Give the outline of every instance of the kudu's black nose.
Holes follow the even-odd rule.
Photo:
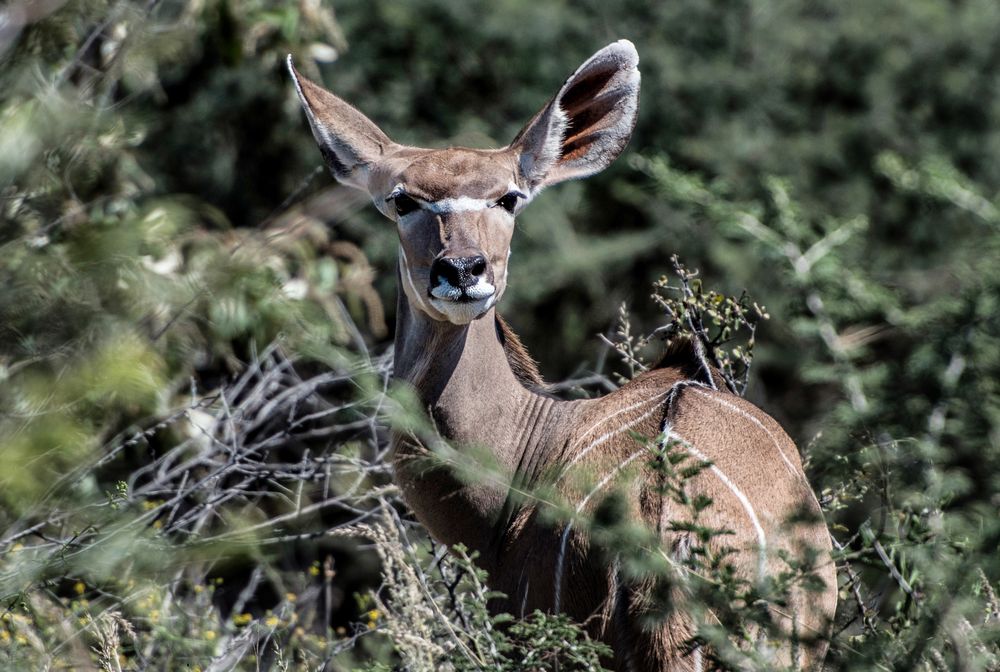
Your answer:
[[[435,260],[432,265],[430,274],[432,287],[439,285],[443,280],[455,288],[464,289],[476,285],[480,277],[486,272],[486,259],[480,255],[465,257],[441,258]]]

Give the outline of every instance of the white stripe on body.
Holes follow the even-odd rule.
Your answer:
[[[561,601],[561,589],[565,552],[573,521],[571,520],[565,527],[561,538],[556,570],[554,608],[558,612]],[[598,492],[613,478],[630,463],[647,450],[645,445],[623,461],[594,488],[586,495],[576,508],[575,515],[579,515],[582,510],[594,495]]]
[[[692,380],[683,380],[674,384],[668,390],[652,397],[630,405],[616,411],[593,424],[577,440],[581,440],[609,421],[618,416],[646,405],[666,399],[669,408],[673,403],[673,397],[678,391],[692,387],[702,387],[707,389],[706,384]],[[570,459],[556,480],[557,483],[572,466],[594,449],[615,435],[633,427],[640,422],[650,416],[655,408],[647,412],[617,430],[608,433],[600,437]]]
[[[691,455],[703,462],[708,463],[710,471],[728,488],[740,503],[755,530],[758,542],[758,580],[761,580],[766,572],[767,544],[766,535],[753,507],[746,496],[717,465],[712,462],[692,444],[674,431],[666,418],[662,431],[661,448],[665,448],[666,441],[672,439],[680,442]],[[630,455],[596,485],[581,501],[576,508],[575,516],[579,515],[594,495],[602,489],[625,468],[648,449],[644,446]],[[559,610],[561,603],[561,592],[566,548],[573,523],[572,519],[566,526],[561,537],[556,570],[554,604],[555,611]]]
[[[698,389],[692,390],[703,397],[711,400],[735,412],[748,419],[765,432],[777,449],[789,472],[801,480],[809,487],[809,484],[801,470],[797,469],[785,453],[777,439],[759,419],[735,405],[719,397]]]
[[[605,442],[612,437],[634,427],[652,414],[661,407],[657,405],[619,428],[600,436],[571,458],[555,481],[557,482],[568,472],[570,468],[586,456],[591,451]],[[579,437],[581,440],[619,415],[662,400],[668,395],[668,391],[618,410],[595,423]]]
[[[682,443],[687,451],[692,455],[703,462],[709,463],[709,468],[717,477],[733,494],[740,503],[751,522],[754,528],[758,541],[759,554],[758,563],[758,580],[762,579],[766,572],[767,555],[766,550],[767,543],[765,533],[752,505],[746,496],[726,475],[722,470],[692,444],[676,433],[668,426],[664,431],[665,438],[672,438]]]
[[[704,372],[707,380],[707,386],[714,390],[718,389],[713,377],[711,368],[706,358],[704,346],[699,339],[694,339],[693,344],[695,353]],[[688,322],[693,331],[697,332],[689,316]]]
[[[694,670],[694,672],[703,672],[704,666],[702,653],[701,648],[702,647],[698,646],[694,648],[692,655]]]

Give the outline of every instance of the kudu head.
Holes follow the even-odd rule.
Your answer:
[[[623,39],[597,52],[574,72],[550,102],[530,120],[508,147],[495,150],[455,148],[433,150],[397,145],[367,117],[340,98],[300,76],[289,57],[288,66],[313,133],[329,169],[339,182],[368,191],[380,212],[396,222],[401,243],[400,266],[403,288],[410,305],[435,320],[464,325],[488,312],[505,291],[510,245],[515,216],[544,186],[593,174],[607,167],[625,147],[635,123],[640,79],[637,54],[632,44]]]

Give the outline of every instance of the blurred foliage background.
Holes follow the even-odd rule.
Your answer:
[[[829,669],[997,670],[1000,519],[1000,6],[993,0],[550,2],[452,0],[297,2],[13,0],[0,7],[0,611],[0,660],[13,669],[225,669],[246,664],[332,670],[398,659],[368,592],[381,584],[379,556],[355,539],[325,532],[365,518],[389,492],[381,407],[394,314],[396,231],[356,194],[333,184],[321,165],[283,66],[289,52],[303,72],[355,104],[398,141],[426,146],[505,144],[587,55],[622,36],[637,44],[643,76],[639,123],[626,154],[605,174],[544,192],[520,218],[503,311],[553,381],[616,370],[600,334],[613,335],[624,302],[636,331],[651,331],[662,317],[648,295],[675,253],[709,285],[731,295],[746,289],[772,316],[760,326],[748,397],[778,419],[801,448],[842,552],[842,602]]]

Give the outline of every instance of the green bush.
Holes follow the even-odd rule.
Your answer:
[[[462,552],[447,559],[401,511],[386,462],[387,426],[424,428],[405,391],[391,389],[386,355],[394,302],[395,233],[360,197],[325,178],[282,63],[288,52],[308,77],[326,82],[404,143],[495,146],[508,142],[582,58],[619,36],[636,42],[644,75],[639,127],[624,158],[598,178],[548,191],[528,208],[515,237],[510,288],[502,308],[563,395],[592,395],[634,375],[655,355],[660,326],[707,331],[707,350],[756,403],[780,420],[800,447],[838,548],[841,600],[827,670],[1000,670],[996,494],[1000,489],[1000,92],[1000,6],[991,1],[889,0],[866,3],[781,1],[576,3],[343,0],[333,9],[320,3],[72,1],[64,4],[11,2],[0,10],[0,659],[10,669],[517,669],[518,660],[550,669],[593,669],[603,650],[566,619],[538,614],[516,625],[487,613],[484,577]],[[692,581],[640,558],[655,540],[616,516],[613,496],[586,525],[596,543],[634,554],[634,572],[687,590],[694,612],[726,615],[723,629],[703,626],[697,635],[732,669],[769,669],[746,645],[767,614],[745,606],[810,581],[810,559],[789,559],[789,572],[764,586],[727,579],[724,559],[694,554],[697,571],[719,572],[716,583]],[[710,504],[685,498],[684,476],[699,469],[649,437],[650,467],[672,470],[675,495],[696,511]],[[482,471],[475,455],[443,446],[441,456],[464,474]],[[679,293],[671,258],[701,272]],[[728,341],[741,323],[754,346]]]

